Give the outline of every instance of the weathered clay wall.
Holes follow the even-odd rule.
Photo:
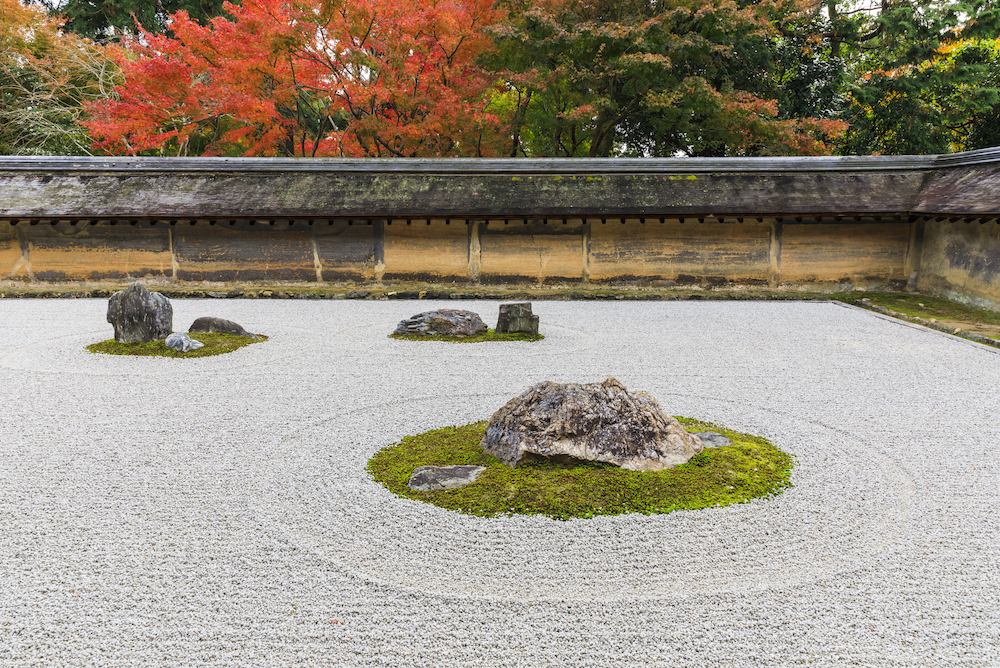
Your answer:
[[[739,222],[734,219],[705,221],[665,219],[615,219],[592,225],[590,243],[590,279],[598,281],[607,281],[622,277],[630,277],[673,280],[695,280],[713,283],[768,283],[770,271],[771,224],[766,220]]]
[[[314,160],[199,158],[0,157],[0,278],[71,280],[152,276],[180,280],[243,281],[347,281],[414,280],[473,283],[656,282],[790,286],[900,288],[913,278],[919,288],[1000,308],[997,221],[1000,217],[1000,148],[941,156],[564,160]]]
[[[781,236],[780,278],[782,282],[794,283],[845,280],[853,284],[884,281],[906,281],[905,265],[910,234],[910,223],[861,223],[856,224],[782,224]]]
[[[435,281],[468,281],[469,267],[469,230],[465,220],[428,219],[415,221],[399,220],[388,221],[383,229],[383,243],[384,253],[378,268],[379,276],[387,280],[404,279]]]
[[[570,218],[481,220],[429,219],[274,221],[130,221],[0,226],[0,276],[18,279],[73,280],[132,277],[159,277],[196,281],[331,281],[414,280],[438,282],[546,283],[674,280],[678,283],[770,285],[801,283],[898,286],[907,280],[912,224],[863,219],[851,224],[823,220],[737,219]]]
[[[8,228],[14,233],[17,256],[6,272],[10,276],[52,281],[105,278],[123,278],[127,276],[172,276],[173,270],[170,236],[168,230],[151,228],[145,229],[128,225],[73,226],[66,222],[55,224],[22,225]]]
[[[979,223],[959,223],[929,221],[925,225],[917,289],[1000,310],[1000,226],[997,222]]]
[[[487,283],[531,282],[540,284],[555,282],[579,282],[585,280],[585,250],[584,241],[590,224],[580,219],[537,221],[515,219],[506,221],[496,220],[478,224],[474,234],[478,233],[480,250],[480,280]]]
[[[17,264],[21,262],[22,252],[15,227],[0,223],[0,276],[5,276],[16,275],[22,272],[22,267]]]

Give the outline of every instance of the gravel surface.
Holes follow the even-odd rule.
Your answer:
[[[271,339],[224,356],[198,359],[132,358],[89,354],[83,346],[112,336],[104,300],[0,300],[0,666],[889,666],[1000,666],[1000,350],[835,303],[738,302],[606,303],[535,302],[544,341],[471,344],[396,341],[386,337],[401,319],[437,307],[468,308],[495,322],[496,302],[413,302],[174,300],[174,325],[181,332],[199,315],[226,317]],[[773,500],[651,517],[633,515],[561,522],[538,517],[474,518],[394,496],[369,480],[363,467],[374,452],[408,434],[487,418],[507,400],[539,380],[594,382],[610,376],[655,396],[668,411],[765,436],[798,458],[791,489]]]

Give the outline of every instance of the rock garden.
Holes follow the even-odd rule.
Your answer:
[[[762,438],[691,419],[670,417],[652,396],[631,392],[612,377],[602,383],[580,384],[538,383],[497,410],[489,421],[438,429],[406,438],[374,455],[367,468],[375,480],[396,494],[468,514],[486,516],[534,514],[563,519],[634,513],[656,514],[725,505],[778,494],[789,486],[793,458]]]
[[[212,316],[199,317],[190,326],[187,333],[173,332],[173,310],[170,300],[158,292],[152,292],[140,283],[134,283],[126,289],[111,296],[108,303],[107,320],[114,327],[114,338],[86,346],[90,352],[118,355],[174,357],[204,357],[224,354],[254,343],[266,340],[266,336],[249,333],[238,323]]]
[[[532,314],[531,304],[527,302],[500,304],[496,328],[490,330],[478,314],[467,310],[445,308],[419,313],[400,322],[395,330],[390,334],[390,338],[419,341],[425,340],[475,343],[489,341],[537,341],[544,338],[539,332],[539,316]]]

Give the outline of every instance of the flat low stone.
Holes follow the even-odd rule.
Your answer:
[[[173,333],[166,337],[164,342],[166,346],[172,349],[184,352],[201,348],[205,345],[183,333]]]
[[[455,309],[439,309],[437,310],[420,313],[400,322],[393,334],[416,335],[445,335],[465,337],[469,337],[486,332],[488,328],[478,314],[470,311]]]
[[[716,448],[721,447],[727,447],[732,445],[732,441],[727,437],[719,433],[710,431],[703,431],[699,432],[692,432],[694,435],[699,437],[706,448],[712,447]]]
[[[216,317],[198,317],[187,331],[190,333],[220,333],[244,336],[253,336],[240,325],[232,321]]]
[[[702,440],[686,431],[676,419],[665,412],[654,398],[642,392],[631,393],[613,377],[601,383],[586,384],[545,382],[536,384],[498,410],[489,422],[480,447],[513,468],[525,460],[540,457],[569,457],[580,460],[612,463],[626,469],[640,471],[658,471],[684,463],[704,449]]]
[[[418,491],[430,491],[444,489],[452,489],[464,486],[476,481],[479,476],[486,468],[481,466],[461,465],[440,466],[422,466],[415,469],[408,482],[409,488]]]
[[[172,332],[172,306],[168,298],[157,292],[151,292],[141,283],[134,283],[126,289],[111,296],[108,304],[107,321],[113,325],[116,341],[128,343],[147,342],[165,339]]]

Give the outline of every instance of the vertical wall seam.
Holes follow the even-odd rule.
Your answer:
[[[482,252],[481,247],[481,222],[469,220],[468,223],[468,278],[472,282],[477,284],[480,280]]]
[[[771,221],[770,226],[769,259],[769,279],[768,283],[770,288],[776,288],[780,285],[781,262],[782,224],[781,219]]]
[[[175,233],[173,228],[171,227],[167,229],[172,267],[172,279],[177,281],[179,270],[179,263],[177,255],[176,246],[174,242],[174,237]]]
[[[923,241],[926,222],[922,219],[918,219],[910,223],[908,244],[904,262],[904,272],[907,278],[907,290],[918,290],[919,280],[921,272]]]
[[[583,283],[589,283],[590,273],[590,258],[591,236],[591,222],[587,219],[583,220],[581,239],[582,251],[582,274],[581,278]]]
[[[34,276],[33,269],[30,262],[30,244],[25,233],[23,225],[15,228],[21,253],[21,257],[16,261],[9,274],[12,278],[20,269],[24,268],[28,276],[29,280],[34,281]]]
[[[386,226],[384,220],[376,220],[372,222],[373,234],[373,268],[374,274],[372,279],[376,282],[381,282],[385,273],[385,230]]]
[[[317,239],[314,230],[310,227],[310,240],[313,252],[314,268],[315,266],[316,278],[317,282],[323,282],[323,277],[322,262],[320,256]]]

